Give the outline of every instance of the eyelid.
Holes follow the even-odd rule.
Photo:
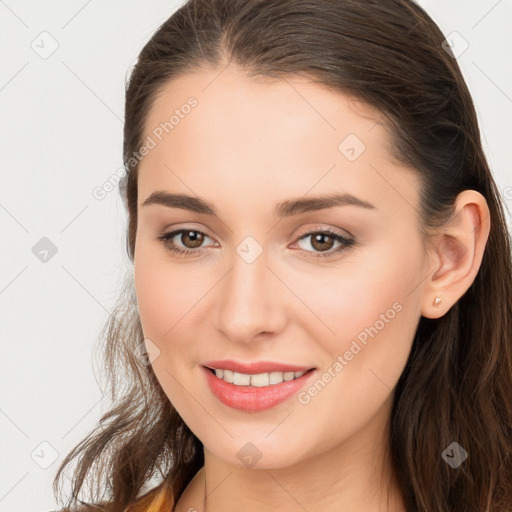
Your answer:
[[[185,231],[193,231],[204,235],[214,241],[216,241],[216,237],[210,235],[208,229],[202,227],[198,227],[189,225],[183,225],[185,226],[177,225],[179,226],[171,225],[173,226],[168,226],[158,231],[156,238],[174,233],[174,236],[179,233]]]
[[[349,238],[353,239],[355,237],[348,230],[339,228],[324,224],[314,224],[303,231],[302,235],[297,235],[297,239],[305,235],[310,234],[317,231],[331,231],[345,238]]]
[[[343,229],[324,224],[314,224],[311,226],[306,227],[308,228],[301,229],[300,234],[295,235],[296,238],[299,238],[314,231],[334,231],[341,236],[348,238],[354,238],[354,236],[351,232],[346,229]],[[167,234],[171,232],[183,230],[187,230],[196,231],[206,235],[211,239],[216,239],[212,235],[208,234],[208,229],[198,228],[196,226],[184,225],[185,226],[171,227],[167,227],[163,229],[159,232],[159,235]]]

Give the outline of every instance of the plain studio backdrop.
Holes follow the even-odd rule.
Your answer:
[[[122,277],[129,264],[125,249],[126,214],[116,186],[112,192],[107,184],[122,172],[122,140],[125,79],[143,45],[182,2],[159,0],[81,0],[49,2],[2,0],[0,4],[1,61],[0,72],[0,139],[1,171],[0,204],[1,242],[0,303],[1,313],[0,512],[33,512],[55,510],[51,484],[59,463],[68,451],[89,432],[109,405],[102,399],[94,371],[97,337],[119,292]],[[486,155],[509,209],[512,201],[512,72],[510,56],[512,52],[512,0],[424,0],[419,2],[440,26],[453,47],[476,104]]]

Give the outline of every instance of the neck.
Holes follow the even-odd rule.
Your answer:
[[[292,467],[276,469],[244,469],[220,466],[210,460],[202,469],[203,484],[206,488],[206,505],[204,511],[212,512],[221,511],[225,512],[244,511],[306,510],[310,512],[358,511],[363,510],[370,512],[396,512],[405,510],[394,478],[376,470],[372,474],[367,474],[367,468],[376,462],[369,450],[363,457],[367,457],[365,463],[361,460],[341,466],[336,452],[332,453],[328,459],[312,458]]]
[[[364,510],[368,512],[405,512],[404,502],[391,466],[389,456],[386,452],[389,431],[386,423],[377,421],[360,430],[342,443],[314,456],[301,458],[299,462],[287,467],[273,468],[246,468],[229,464],[204,447],[205,464],[196,475],[180,499],[175,512],[184,512],[192,510],[199,512],[233,512],[241,510],[262,512],[280,510],[318,512],[332,512],[342,510],[349,512]]]

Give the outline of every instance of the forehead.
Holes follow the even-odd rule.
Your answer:
[[[344,188],[353,193],[367,192],[365,197],[381,195],[390,184],[387,174],[396,172],[397,163],[393,161],[389,152],[389,134],[379,112],[354,98],[323,86],[304,76],[286,77],[281,80],[250,78],[239,69],[231,66],[225,69],[198,69],[170,81],[159,90],[146,119],[144,139],[151,138],[155,145],[141,161],[139,180],[140,197],[144,198],[156,188],[168,190],[174,188],[204,196],[220,182],[229,187],[236,185],[241,195],[247,197],[257,193],[276,196],[293,194],[302,196],[315,187],[315,192]]]
[[[312,131],[316,131],[319,139],[329,135],[339,138],[347,128],[374,142],[388,135],[382,123],[383,114],[353,96],[329,88],[305,76],[295,75],[278,79],[266,77],[250,77],[242,70],[231,65],[224,69],[200,68],[176,77],[159,88],[146,118],[145,133],[149,134],[162,123],[167,122],[174,112],[181,115],[173,120],[172,132],[178,135],[178,125],[192,125],[197,135],[207,135],[216,142],[235,131],[238,138],[248,143],[248,135],[257,145],[265,141],[270,142],[271,138],[263,136],[289,129],[287,133],[292,141],[306,133],[310,137]],[[198,104],[190,109],[186,103],[192,96]],[[380,127],[370,137],[364,133],[376,127]],[[286,140],[280,139],[273,144],[285,145]],[[265,127],[256,138],[255,130]]]

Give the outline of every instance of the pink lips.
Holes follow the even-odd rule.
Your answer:
[[[251,363],[241,363],[230,360],[219,360],[217,361],[211,361],[203,363],[204,366],[214,369],[227,369],[239,373],[250,374],[252,375],[260,373],[269,373],[274,371],[287,372],[294,372],[307,371],[313,367],[291,365],[283,363],[267,362],[264,361]]]
[[[223,403],[232,408],[248,412],[255,412],[265,410],[275,406],[297,393],[312,377],[315,372],[314,368],[308,367],[268,362],[260,362],[247,364],[230,361],[208,361],[202,368],[211,392]],[[226,382],[207,368],[227,369],[239,373],[249,374],[268,373],[273,371],[288,372],[296,372],[305,371],[304,375],[291,381],[284,381],[280,383],[262,387],[241,386]]]

